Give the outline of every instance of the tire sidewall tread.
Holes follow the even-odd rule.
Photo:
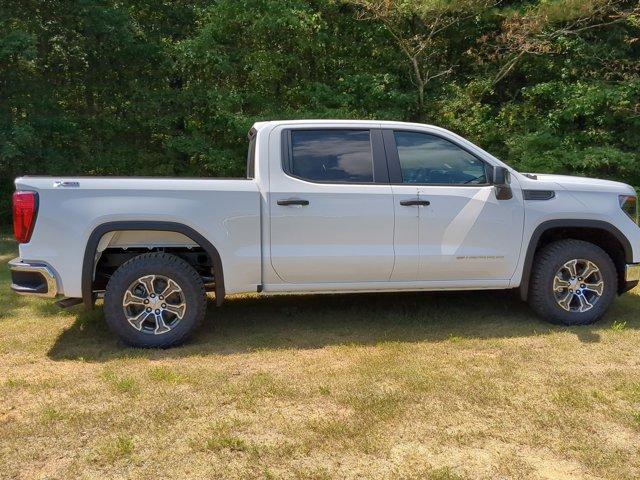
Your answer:
[[[122,264],[111,277],[106,287],[104,303],[105,319],[110,330],[129,346],[144,348],[169,348],[183,343],[201,324],[205,316],[207,301],[205,288],[201,278],[194,268],[182,259],[174,255],[166,253],[153,252],[139,255]],[[187,303],[187,310],[184,318],[169,332],[159,335],[151,335],[137,330],[127,322],[122,305],[122,300],[125,292],[136,279],[148,274],[163,275],[176,281],[182,289]]]
[[[534,268],[531,275],[529,295],[529,304],[536,313],[546,320],[552,323],[566,325],[587,325],[598,321],[607,311],[614,299],[618,288],[618,280],[616,268],[611,258],[606,252],[596,245],[582,240],[566,239],[552,242],[541,249],[534,257]],[[605,284],[603,294],[593,308],[585,312],[569,312],[563,309],[557,304],[552,292],[552,286],[553,278],[561,266],[571,259],[586,259],[594,262],[600,270]]]

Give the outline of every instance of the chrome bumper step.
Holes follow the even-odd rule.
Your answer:
[[[18,294],[23,295],[51,298],[57,297],[58,292],[57,283],[55,275],[51,267],[43,263],[27,263],[17,258],[12,260],[8,264],[10,269],[12,280],[11,289]]]

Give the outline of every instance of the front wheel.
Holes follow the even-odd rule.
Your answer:
[[[529,295],[530,306],[543,318],[553,323],[568,325],[587,325],[599,320],[610,306],[617,292],[617,274],[615,266],[608,254],[596,245],[580,240],[567,239],[554,242],[544,247],[534,258]]]
[[[104,307],[106,321],[110,329],[129,345],[144,348],[166,348],[182,344],[200,324],[205,316],[206,306],[206,294],[202,280],[193,267],[179,257],[163,253],[149,253],[134,257],[119,267],[110,279],[106,288]]]

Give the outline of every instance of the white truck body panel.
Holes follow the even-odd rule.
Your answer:
[[[88,239],[97,226],[113,221],[152,221],[175,222],[190,227],[211,242],[219,252],[224,272],[224,285],[227,294],[262,291],[275,293],[507,288],[520,285],[529,241],[537,227],[549,220],[599,220],[617,227],[633,247],[633,262],[640,262],[640,228],[619,208],[618,195],[635,195],[633,188],[622,183],[554,175],[539,175],[537,180],[522,175],[472,143],[444,129],[420,124],[366,121],[268,121],[256,124],[254,180],[125,178],[25,177],[16,180],[17,190],[35,190],[39,196],[38,219],[30,242],[19,246],[22,261],[49,264],[58,281],[58,293],[70,297],[82,297],[82,263]],[[282,168],[282,133],[283,129],[347,128],[412,130],[435,134],[456,142],[490,165],[509,168],[513,198],[498,201],[494,185],[321,184],[287,175]],[[145,233],[128,232],[108,236],[99,248],[144,246]],[[158,235],[146,246],[193,246],[193,242],[178,234]],[[543,201],[527,201],[522,197],[525,189],[555,191],[555,198]],[[398,206],[403,199],[428,198],[431,205],[411,208]],[[310,202],[308,206],[280,206],[278,201],[302,196]],[[77,182],[77,188],[53,186],[60,181]]]

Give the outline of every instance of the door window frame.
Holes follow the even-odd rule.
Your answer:
[[[292,128],[283,129],[281,135],[281,166],[284,173],[289,177],[310,183],[328,185],[378,185],[380,184],[389,185],[389,178],[388,161],[385,152],[385,146],[381,129],[377,128],[355,127],[325,126],[320,126],[316,127]],[[360,131],[369,131],[372,156],[372,166],[373,180],[369,182],[339,181],[324,181],[314,180],[298,176],[292,173],[292,160],[293,160],[291,135],[292,131],[321,131],[319,130],[336,131],[343,131],[347,130]]]
[[[401,128],[397,129],[391,128],[383,128],[381,131],[386,153],[389,181],[391,185],[435,186],[462,187],[479,187],[492,185],[492,172],[491,165],[468,148],[456,141],[440,134],[426,131]],[[484,164],[486,182],[480,183],[413,183],[403,182],[402,173],[398,150],[394,133],[399,132],[416,133],[435,137],[451,143]]]
[[[257,130],[252,127],[249,132],[248,135],[249,144],[247,156],[247,166],[246,179],[255,179],[255,156],[257,137]]]

